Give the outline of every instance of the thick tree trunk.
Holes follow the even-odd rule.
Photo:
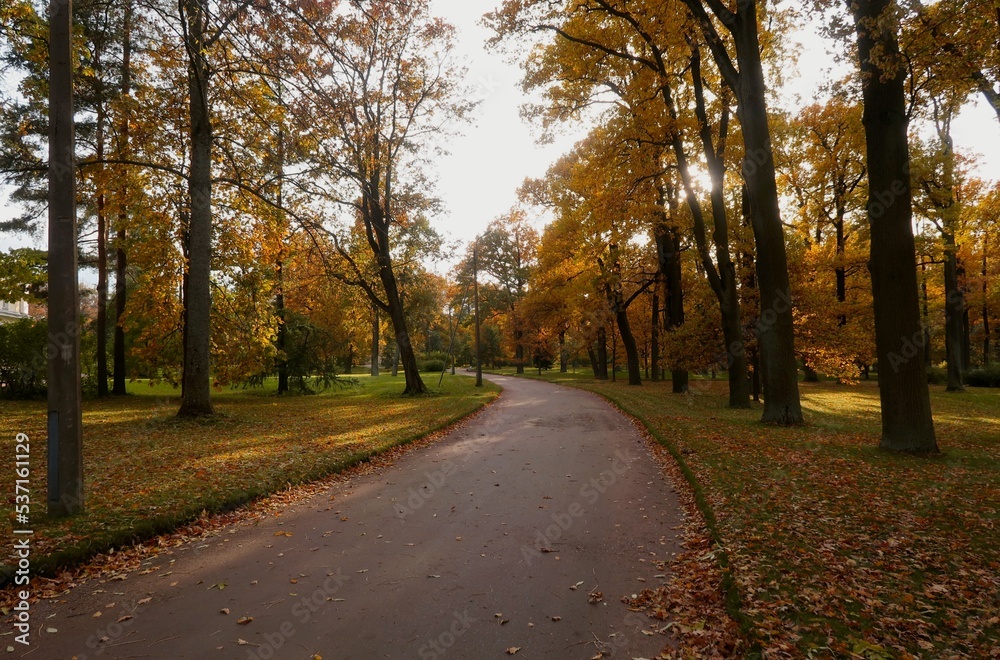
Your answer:
[[[859,61],[863,79],[864,123],[867,142],[867,167],[869,175],[868,213],[871,232],[871,256],[869,264],[872,280],[879,387],[882,410],[882,449],[933,454],[938,451],[934,430],[923,354],[912,220],[906,104],[904,87],[906,70],[903,66],[893,75],[887,75],[872,60],[873,51],[878,50],[881,57],[898,57],[897,29],[884,25],[887,13],[895,10],[895,3],[888,0],[848,0],[847,7],[852,11],[857,32]],[[871,33],[870,26],[876,22],[884,27],[876,34]]]
[[[946,245],[944,255],[944,280],[945,290],[947,377],[947,392],[964,392],[963,349],[965,302],[959,283],[957,258],[953,237],[945,236]]]
[[[103,101],[99,101],[96,114],[96,154],[98,163],[96,206],[97,226],[97,268],[98,272],[97,291],[97,317],[96,321],[97,341],[97,358],[96,362],[97,378],[97,393],[99,397],[109,396],[107,359],[108,319],[107,311],[108,303],[108,227],[106,211],[106,199],[104,188],[106,184],[104,160],[105,156],[105,131],[106,115]]]
[[[757,254],[756,271],[760,294],[761,315],[757,326],[759,349],[764,367],[762,376],[764,400],[763,422],[782,425],[801,424],[803,420],[799,395],[794,343],[794,328],[786,252],[776,185],[775,170],[766,103],[766,88],[762,68],[755,1],[741,3],[733,30],[739,67],[739,83],[736,91],[745,151],[743,175],[747,185]]]
[[[126,242],[127,204],[126,176],[122,176],[118,194],[118,226],[116,236],[115,323],[113,353],[113,383],[112,394],[118,396],[126,395],[126,365],[125,334],[123,326],[127,299],[127,265]],[[126,2],[123,27],[123,43],[121,77],[122,98],[129,99],[131,92],[131,40],[132,4]],[[127,112],[121,123],[118,150],[120,157],[127,158],[129,154],[129,120]]]
[[[375,304],[372,304],[372,329],[371,352],[371,360],[370,375],[373,377],[379,377],[380,341],[379,310]]]
[[[597,361],[597,369],[596,376],[598,380],[608,380],[608,361],[607,338],[606,329],[603,325],[598,329],[597,336],[597,349],[596,353]]]
[[[209,69],[205,47],[207,11],[206,0],[182,0],[187,22],[187,50],[189,65],[191,156],[188,185],[190,208],[188,239],[188,265],[184,299],[185,317],[185,333],[181,405],[178,415],[182,417],[204,416],[213,414],[211,399],[210,368],[211,294],[210,284],[212,249],[211,165],[212,155],[212,127],[209,106]]]

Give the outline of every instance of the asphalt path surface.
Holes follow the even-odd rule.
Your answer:
[[[671,484],[654,462],[641,435],[625,417],[591,393],[537,381],[491,376],[505,390],[496,403],[434,444],[409,453],[387,468],[356,477],[253,525],[239,525],[156,557],[121,580],[89,580],[56,602],[36,603],[32,612],[32,646],[9,657],[70,660],[134,658],[247,660],[368,658],[469,659],[512,657],[523,658],[654,658],[667,643],[658,622],[628,609],[619,599],[665,580],[664,564],[675,551],[682,515]]]

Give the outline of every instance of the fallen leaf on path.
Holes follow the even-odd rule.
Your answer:
[[[143,605],[152,602],[152,597],[147,597],[142,599],[141,599],[136,603],[139,605]]]
[[[123,615],[116,621],[120,623],[130,620],[134,617],[131,615]]]
[[[246,625],[253,621],[253,617],[251,616],[243,616],[237,620],[237,624],[240,625]]]
[[[225,615],[229,615],[230,613],[230,609],[228,608],[222,608],[220,611],[221,614]]]
[[[506,649],[506,653],[509,655],[513,655],[518,653],[521,649],[521,647],[510,647]]]
[[[576,590],[585,583],[582,581],[580,581],[575,584],[569,587],[572,590]]]

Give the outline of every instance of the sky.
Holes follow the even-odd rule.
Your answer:
[[[436,194],[444,201],[445,211],[433,220],[435,226],[452,240],[470,241],[490,222],[517,202],[516,190],[525,178],[542,176],[550,164],[586,135],[586,127],[569,128],[551,144],[539,145],[535,142],[536,130],[521,121],[519,109],[526,99],[520,89],[521,70],[516,63],[506,61],[505,54],[486,51],[484,45],[491,32],[480,25],[481,16],[495,7],[500,0],[431,0],[432,10],[456,26],[458,33],[458,56],[468,70],[466,83],[473,91],[473,98],[482,101],[472,123],[460,127],[460,135],[451,139],[447,145],[450,154],[440,158],[432,166],[437,179]],[[1000,126],[990,107],[977,99],[977,103],[964,112],[954,127],[956,146],[961,150],[984,154],[980,176],[991,179],[1000,177]],[[806,43],[799,61],[800,76],[788,76],[785,97],[794,106],[796,96],[803,102],[810,101],[816,88],[830,73],[831,53],[818,36],[802,33],[789,37]],[[42,245],[44,238],[0,236],[0,248],[16,245]],[[0,189],[0,199],[6,203],[6,194]],[[0,215],[11,213],[5,208]]]

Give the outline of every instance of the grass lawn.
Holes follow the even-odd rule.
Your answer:
[[[644,422],[653,434],[690,468],[730,565],[741,600],[741,608],[753,624],[753,634],[770,657],[840,657],[893,658],[1000,657],[1000,390],[973,389],[961,394],[946,394],[941,386],[930,388],[941,456],[926,458],[890,454],[877,449],[880,428],[878,390],[873,382],[851,387],[828,383],[800,384],[807,424],[798,428],[773,428],[759,424],[760,410],[728,410],[725,382],[694,381],[691,395],[672,395],[669,383],[646,383],[641,387],[592,380],[588,371],[567,375],[549,371],[542,378],[595,391]]]
[[[128,397],[84,401],[85,514],[64,520],[49,520],[44,515],[46,496],[46,463],[45,402],[0,402],[0,434],[7,449],[0,481],[3,494],[0,510],[6,523],[4,546],[9,548],[14,509],[14,438],[17,433],[28,433],[31,443],[31,486],[32,572],[47,572],[104,551],[172,529],[206,512],[225,510],[292,485],[327,476],[379,452],[426,435],[470,413],[495,398],[500,389],[490,384],[478,391],[472,378],[446,376],[439,389],[437,374],[427,374],[424,380],[435,393],[419,397],[402,397],[403,378],[358,376],[354,385],[311,396],[277,397],[274,385],[258,390],[219,390],[212,395],[218,417],[203,421],[181,421],[174,417],[179,405],[179,391],[163,384],[153,388],[143,382],[131,383]],[[9,558],[5,554],[2,578],[10,578]]]

